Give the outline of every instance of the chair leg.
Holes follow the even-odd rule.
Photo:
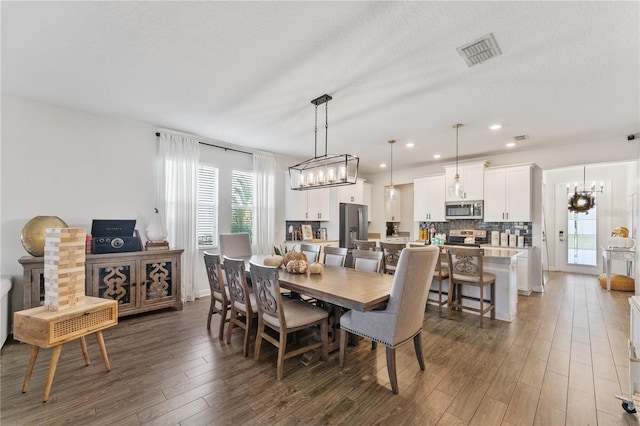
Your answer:
[[[232,307],[231,310],[230,314],[230,318],[227,332],[227,336],[226,343],[229,344],[231,339],[232,330],[234,326],[234,320],[236,316],[236,312],[234,307]]]
[[[252,326],[252,320],[251,316],[247,313],[248,314],[244,317],[246,318],[245,330],[243,348],[243,357],[248,357],[248,353],[249,341],[251,336]]]
[[[421,370],[425,370],[424,357],[423,357],[421,341],[421,332],[420,332],[415,336],[414,337],[414,347],[416,354]]]
[[[372,340],[371,345],[371,349],[374,350],[377,348],[377,342]]]
[[[207,330],[209,330],[211,326],[212,314],[213,316],[214,311],[214,307],[215,299],[212,293],[211,297],[211,301],[209,310],[208,315],[207,326]]]
[[[442,305],[442,278],[439,279],[438,294],[438,308],[439,312],[438,314],[439,318],[441,317]]]
[[[490,289],[491,295],[491,302],[493,306],[491,313],[491,318],[495,320],[495,280],[491,285]]]
[[[340,329],[340,335],[339,356],[339,366],[342,367],[344,366],[345,355],[346,351],[347,341],[347,331],[343,329]]]
[[[222,306],[221,312],[222,310],[221,316],[219,330],[219,340],[223,340],[224,336],[224,332],[225,320],[226,322],[228,308],[226,306]]]
[[[264,331],[264,324],[260,315],[258,318],[258,323],[257,327],[256,338],[254,348],[254,360],[257,361],[259,360],[262,340],[262,334]]]
[[[391,387],[394,394],[398,394],[398,387],[396,369],[396,357],[395,348],[386,347],[386,352],[387,368],[389,376]]]
[[[328,347],[328,319],[325,319],[321,324],[321,328],[322,350],[322,360],[325,361],[328,359],[328,352],[329,354]]]
[[[277,380],[281,380],[283,377],[283,372],[284,356],[286,351],[287,337],[287,333],[281,327],[279,338],[279,344],[277,360]]]
[[[483,324],[484,314],[483,310],[484,298],[484,288],[481,284],[480,286],[480,301],[479,299],[480,307],[480,328],[483,328]]]
[[[447,300],[448,300],[447,305],[447,319],[451,319],[451,314],[453,299],[454,288],[455,284],[453,283],[451,279],[450,278],[450,283],[449,288]]]

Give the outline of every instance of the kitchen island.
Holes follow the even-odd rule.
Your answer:
[[[518,295],[517,280],[518,257],[522,251],[511,248],[483,248],[485,254],[483,259],[484,269],[486,272],[490,272],[496,275],[495,291],[496,319],[507,321],[513,321],[517,312],[517,299]],[[469,288],[469,290],[475,290],[478,295],[478,288]],[[487,296],[489,289],[485,287],[485,292]]]

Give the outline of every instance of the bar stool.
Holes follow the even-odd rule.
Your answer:
[[[450,283],[448,291],[447,306],[447,318],[450,319],[452,309],[464,309],[480,313],[480,326],[482,329],[484,316],[487,312],[491,312],[491,318],[495,320],[495,284],[496,274],[483,271],[483,260],[484,250],[479,248],[457,247],[449,247],[447,250],[450,275],[449,279]],[[464,286],[470,286],[478,288],[479,292],[478,297],[464,292]],[[475,305],[462,304],[464,299],[479,302],[479,309]],[[483,289],[489,285],[489,299],[486,300],[487,295]],[[488,306],[484,305],[488,302]]]

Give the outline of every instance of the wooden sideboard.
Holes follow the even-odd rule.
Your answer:
[[[87,296],[99,297],[118,301],[118,317],[171,307],[182,310],[181,291],[181,261],[182,249],[102,254],[87,254],[85,268],[86,279],[85,292]],[[19,259],[24,271],[23,277],[22,310],[41,306],[44,301],[44,257],[25,256]]]

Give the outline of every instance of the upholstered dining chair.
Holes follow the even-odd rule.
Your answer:
[[[389,243],[381,242],[380,244],[382,251],[384,254],[384,259],[383,268],[385,273],[392,274],[395,272],[401,251],[406,247],[406,243]]]
[[[484,250],[480,248],[464,247],[450,247],[447,249],[449,268],[449,286],[447,306],[447,318],[450,318],[452,309],[467,310],[478,312],[480,316],[480,327],[483,328],[483,320],[486,313],[490,312],[491,318],[495,320],[495,286],[496,274],[484,271],[483,266]],[[478,294],[471,294],[463,289],[464,285],[478,288]],[[479,309],[476,305],[464,304],[464,300],[472,300],[479,303]],[[489,289],[488,296],[485,289],[488,285]]]
[[[402,251],[394,276],[388,303],[385,309],[363,312],[351,310],[343,314],[340,320],[340,342],[339,365],[343,368],[347,343],[347,334],[349,333],[368,338],[385,346],[386,350],[387,368],[390,382],[393,393],[398,393],[398,386],[396,370],[396,348],[400,345],[413,339],[416,354],[421,370],[425,369],[421,343],[421,334],[424,317],[424,308],[439,253],[439,249],[433,245],[421,248],[408,248]]]
[[[224,256],[223,262],[231,304],[231,308],[226,343],[230,344],[233,327],[236,325],[244,329],[243,357],[247,357],[249,342],[252,330],[252,322],[258,315],[257,307],[254,293],[250,293],[246,277],[244,260],[240,259],[234,259]]]
[[[212,316],[216,313],[220,315],[219,335],[219,339],[223,340],[224,327],[228,320],[227,314],[230,307],[228,287],[225,284],[221,267],[220,258],[219,254],[214,254],[204,251],[204,261],[209,283],[211,294],[211,300],[207,323],[207,329],[210,330]]]
[[[317,244],[308,244],[302,243],[300,246],[300,251],[306,255],[308,264],[311,264],[319,261],[319,257],[321,249],[321,246]]]
[[[348,249],[346,248],[325,246],[323,249],[324,255],[323,263],[326,265],[336,266],[343,267],[348,253]]]
[[[258,327],[254,352],[254,359],[259,361],[262,339],[266,340],[278,348],[276,375],[278,381],[283,378],[284,360],[317,348],[322,348],[322,360],[326,360],[328,356],[328,311],[301,301],[293,300],[283,303],[278,276],[278,268],[274,267],[264,266],[251,262],[250,270],[255,293],[258,310]],[[304,329],[311,328],[319,325],[321,337],[319,343],[312,339],[308,345],[287,352],[287,338],[288,334]],[[265,326],[279,333],[278,339],[274,338],[266,331]]]
[[[376,250],[376,241],[360,240],[353,240],[354,245],[355,249],[362,250]]]
[[[382,272],[383,256],[383,252],[379,251],[364,250],[360,250],[354,249],[352,252],[353,265],[354,269],[360,271],[371,272],[375,272],[379,273]]]
[[[240,259],[247,260],[252,256],[252,251],[249,234],[245,232],[239,233],[223,233],[219,234],[219,252],[221,257],[224,256],[234,259]]]

